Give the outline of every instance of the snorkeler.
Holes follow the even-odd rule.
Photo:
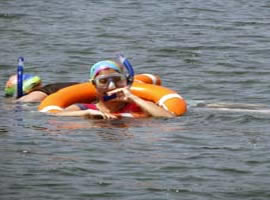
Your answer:
[[[62,82],[49,84],[42,86],[42,82],[40,77],[29,74],[23,74],[23,96],[17,99],[16,98],[16,102],[40,102],[44,99],[49,95],[56,92],[61,89],[75,84],[78,84],[78,82]],[[17,75],[11,75],[5,85],[5,97],[15,97],[16,93],[17,83]]]
[[[172,117],[175,115],[170,112],[166,110],[152,102],[143,99],[139,97],[132,94],[129,88],[131,83],[130,78],[124,72],[124,66],[120,62],[113,60],[104,60],[106,61],[101,61],[93,65],[90,70],[90,81],[94,86],[97,92],[97,102],[89,104],[74,104],[66,108],[62,111],[54,114],[60,116],[86,116],[92,118],[115,119],[124,115],[120,114],[131,115],[134,117]]]

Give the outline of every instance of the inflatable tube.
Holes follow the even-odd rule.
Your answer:
[[[151,84],[147,84],[135,82],[134,83],[131,88],[131,92],[135,95],[147,100],[151,101],[162,107],[168,111],[176,115],[177,116],[183,115],[187,110],[187,105],[184,99],[178,94],[174,91],[165,87],[160,86]]]
[[[89,82],[85,83],[78,84],[62,89],[55,93],[50,95],[43,100],[37,109],[41,112],[58,112],[71,105],[75,103],[90,103],[96,99],[96,90],[92,83]],[[183,115],[187,109],[187,105],[184,99],[178,94],[174,91],[170,89],[157,85],[142,83],[135,81],[130,88],[132,93],[146,100],[151,101],[161,106],[165,109],[169,111],[177,116]]]
[[[61,89],[55,93],[52,94],[46,97],[40,104],[38,108],[39,111],[44,112],[58,112],[62,110],[72,104],[77,103],[89,103],[96,99],[96,90],[92,83],[90,82],[85,82],[87,83],[83,83],[77,84]]]
[[[153,84],[157,85],[161,85],[162,83],[161,78],[159,76],[151,74],[139,74],[134,76],[135,80],[135,81],[143,83]]]
[[[74,85],[74,87],[71,86],[60,90],[56,93],[50,95],[44,99],[41,103],[38,109],[42,112],[58,112],[62,110],[66,107],[72,104],[77,103],[89,103],[96,99],[96,91],[94,86],[89,82],[85,83],[79,84]],[[135,75],[134,80],[136,82],[161,85],[161,80],[159,76],[151,74],[137,74],[139,75]]]

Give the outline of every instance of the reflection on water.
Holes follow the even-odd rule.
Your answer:
[[[135,137],[133,133],[132,134],[132,129],[135,129],[140,132],[140,130],[145,137],[150,137],[156,135],[178,131],[184,129],[184,124],[175,124],[171,121],[169,125],[163,122],[170,120],[166,119],[151,119],[147,118],[143,119],[136,119],[136,120],[128,118],[126,119],[124,118],[120,120],[98,120],[86,119],[79,117],[69,117],[65,118],[59,117],[50,117],[46,123],[46,127],[38,126],[32,126],[31,128],[35,130],[40,130],[49,134],[74,134],[78,131],[88,131],[89,134],[97,134],[103,138],[111,140],[127,139]],[[150,129],[150,132],[145,132],[146,127]],[[79,132],[76,134],[81,134]]]
[[[207,103],[204,101],[191,101],[191,102],[189,105],[190,108],[201,110],[205,109],[209,111],[210,110],[214,111],[213,112],[217,111],[232,112],[254,113],[256,114],[257,113],[270,114],[270,109],[269,105],[260,104],[256,104],[236,103],[227,103],[223,102],[217,103]]]

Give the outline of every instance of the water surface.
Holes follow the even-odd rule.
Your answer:
[[[205,1],[199,0],[169,2],[148,0],[143,2],[127,0],[123,1],[62,1],[38,1],[0,0],[0,95],[3,96],[4,84],[10,74],[15,73],[18,56],[25,56],[25,72],[39,74],[45,84],[60,81],[87,81],[89,67],[97,61],[113,57],[118,53],[122,53],[129,58],[137,73],[152,73],[160,75],[163,81],[163,85],[179,92],[189,103],[189,110],[186,115],[173,119],[149,119],[110,121],[89,120],[78,118],[63,118],[48,116],[38,112],[36,104],[14,104],[2,97],[0,101],[0,194],[2,199],[137,199],[149,200],[178,199],[202,200],[217,199],[231,200],[240,199],[269,199],[269,169],[270,165],[269,106],[270,92],[269,88],[270,22],[270,3],[266,0],[246,2],[233,0],[223,1]]]

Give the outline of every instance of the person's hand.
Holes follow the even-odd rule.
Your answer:
[[[118,100],[128,101],[132,101],[133,99],[133,95],[128,88],[124,87],[125,88],[118,88],[108,92],[106,93],[110,96],[114,94],[116,94],[117,97],[115,98]]]
[[[87,112],[85,116],[85,117],[90,118],[105,119],[117,119],[117,116],[114,115],[110,113],[98,111],[98,110],[89,109],[85,111]]]

